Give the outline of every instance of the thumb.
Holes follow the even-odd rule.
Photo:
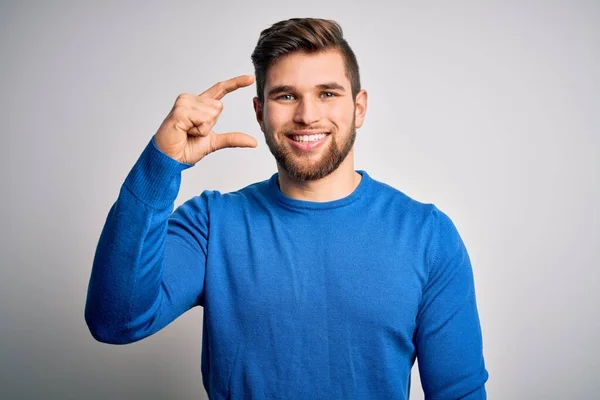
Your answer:
[[[221,149],[225,148],[242,147],[257,147],[257,142],[255,138],[247,134],[239,132],[232,132],[230,133],[216,134],[215,145],[215,151]]]

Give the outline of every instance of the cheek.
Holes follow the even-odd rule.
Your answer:
[[[337,125],[345,126],[351,124],[354,116],[354,109],[353,105],[349,106],[350,105],[343,103],[345,104],[339,104],[334,107],[330,108],[330,113],[329,115],[331,120]]]
[[[293,116],[285,107],[272,106],[265,109],[264,120],[266,127],[272,130],[279,130],[279,128],[288,123]]]

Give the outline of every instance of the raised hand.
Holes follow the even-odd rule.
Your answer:
[[[159,128],[155,135],[154,140],[158,148],[167,155],[181,163],[195,164],[207,155],[219,149],[231,147],[257,147],[257,140],[251,136],[241,132],[215,133],[212,129],[216,123],[223,109],[223,104],[221,100],[226,94],[243,87],[251,85],[254,81],[254,76],[242,75],[237,77],[218,83],[199,95],[183,93],[178,96],[172,109]]]

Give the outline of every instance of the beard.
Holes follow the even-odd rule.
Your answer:
[[[329,134],[329,140],[328,147],[321,150],[322,154],[318,160],[313,161],[314,154],[299,155],[287,146],[282,143],[276,143],[273,139],[275,135],[271,134],[270,132],[265,134],[265,139],[270,151],[273,155],[280,166],[288,173],[290,177],[299,181],[306,181],[322,179],[337,169],[347,156],[353,147],[356,137],[355,117],[353,117],[352,123],[348,133],[339,135],[339,132],[333,132]],[[276,134],[284,139],[286,135],[296,129],[284,130]],[[336,137],[345,138],[339,147]]]

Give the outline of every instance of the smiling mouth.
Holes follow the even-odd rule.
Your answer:
[[[299,143],[311,143],[320,141],[331,133],[326,131],[320,130],[298,130],[296,131],[292,131],[286,134],[287,137],[293,141]]]
[[[328,134],[329,133],[317,133],[319,134],[314,134],[306,135],[308,134],[289,135],[290,138],[295,141],[301,143],[305,143],[316,142],[325,138]]]
[[[291,131],[286,137],[286,138],[294,149],[299,152],[311,152],[316,151],[322,147],[324,143],[326,143],[330,134],[329,132],[319,131],[311,131],[313,132],[305,131]]]

